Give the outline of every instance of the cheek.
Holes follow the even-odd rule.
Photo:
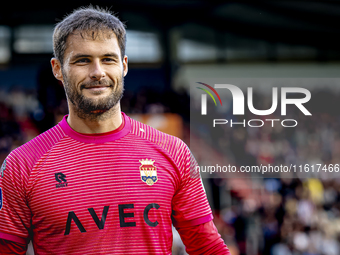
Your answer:
[[[124,74],[123,70],[116,70],[118,69],[115,70],[108,73],[108,78],[114,81],[116,81],[121,80],[124,75]]]
[[[83,79],[81,78],[85,75],[82,75],[82,70],[78,70],[77,68],[69,68],[67,72],[65,69],[65,73],[66,77],[65,78],[68,84],[73,87],[80,83]]]

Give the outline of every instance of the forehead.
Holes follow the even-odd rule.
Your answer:
[[[91,55],[92,54],[99,54],[108,51],[117,53],[120,57],[120,50],[117,38],[115,34],[111,31],[76,31],[70,34],[67,38],[66,43],[65,57],[72,57],[68,55],[72,55],[82,53]]]

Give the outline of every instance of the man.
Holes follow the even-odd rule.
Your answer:
[[[125,53],[125,27],[117,18],[106,11],[90,7],[77,10],[56,25],[53,37],[55,57],[51,61],[53,75],[63,83],[68,101],[69,113],[59,124],[10,153],[3,166],[0,181],[2,199],[0,214],[0,254],[25,254],[28,241],[32,240],[35,254],[171,254],[172,238],[172,222],[178,230],[189,254],[229,254],[228,249],[220,237],[212,221],[211,211],[199,176],[190,170],[196,163],[186,145],[179,139],[163,133],[130,118],[120,111],[120,103],[123,93],[123,80],[128,71],[127,60]]]

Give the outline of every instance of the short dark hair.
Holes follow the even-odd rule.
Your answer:
[[[126,34],[125,25],[115,16],[107,9],[103,9],[98,6],[94,7],[90,5],[89,7],[81,7],[75,10],[70,14],[66,16],[63,20],[56,24],[53,35],[53,47],[54,57],[58,59],[62,66],[65,52],[67,39],[70,34],[78,31],[83,38],[84,33],[91,36],[94,40],[99,32],[107,30],[112,32],[116,35],[120,49],[122,60],[125,54],[126,38]],[[94,33],[88,33],[90,32],[96,32]]]

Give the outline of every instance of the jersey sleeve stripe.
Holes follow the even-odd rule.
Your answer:
[[[4,239],[10,241],[16,242],[24,244],[27,244],[27,240],[24,238],[9,234],[3,233],[0,232],[0,239]]]
[[[213,220],[213,215],[211,214],[192,220],[180,222],[177,222],[174,218],[173,220],[173,224],[176,228],[181,227],[187,227],[199,225],[210,221]]]

